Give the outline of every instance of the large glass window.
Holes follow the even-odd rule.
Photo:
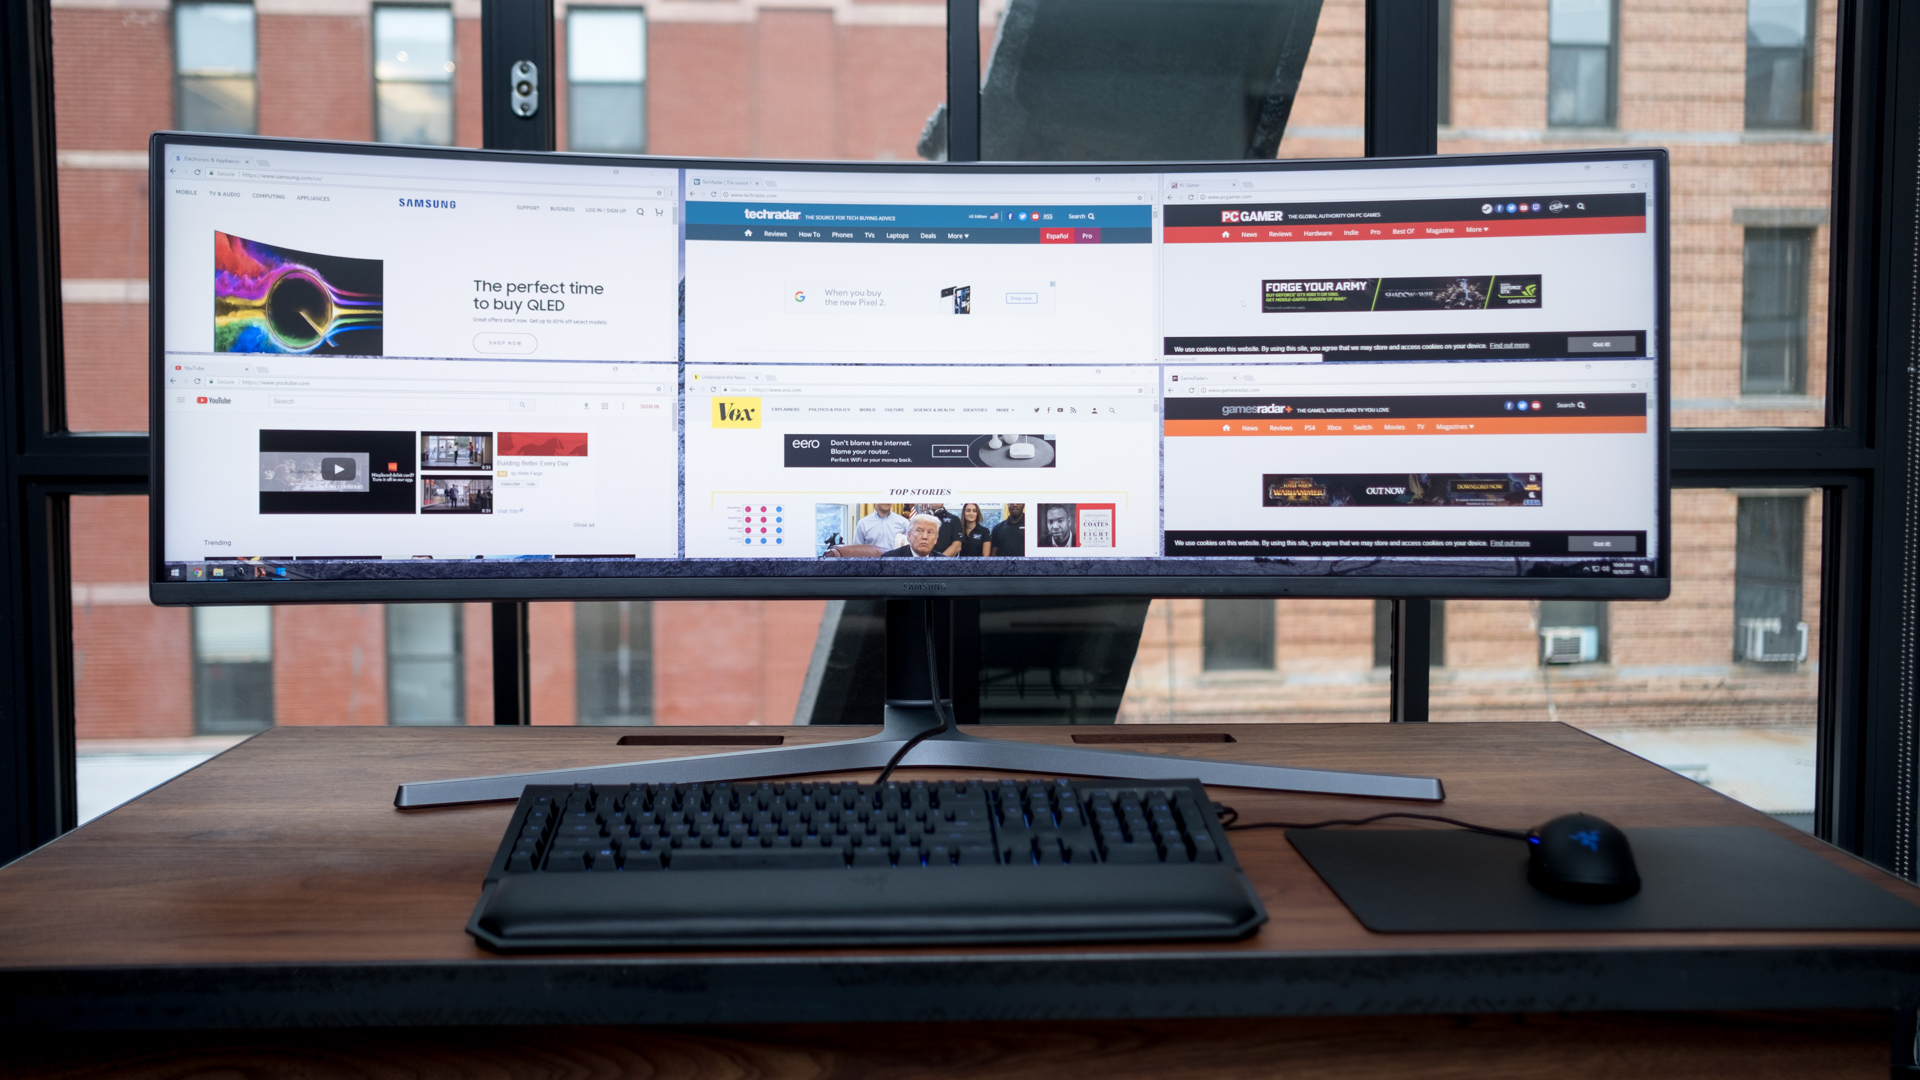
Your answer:
[[[1745,115],[1747,129],[1803,129],[1811,126],[1812,94],[1811,12],[1809,0],[1748,0]]]
[[[454,18],[450,8],[419,6],[382,6],[374,8],[373,17],[376,141],[434,145],[454,144]]]
[[[644,601],[580,602],[574,606],[578,724],[587,725],[646,725],[654,722],[652,604]]]
[[[1801,228],[1748,227],[1744,234],[1741,324],[1741,389],[1743,394],[1805,394],[1807,387],[1809,316],[1809,265],[1811,261],[1812,230]]]
[[[174,10],[175,58],[175,122],[178,129],[229,134],[254,134],[257,128],[255,11],[251,3],[217,2],[178,3]]]
[[[1614,124],[1616,66],[1615,49],[1616,20],[1613,0],[1549,0],[1548,124],[1555,126],[1602,127]]]
[[[1380,599],[1372,603],[1373,619],[1372,655],[1374,668],[1385,669],[1391,664],[1393,634],[1392,629],[1392,601]],[[1443,667],[1446,662],[1446,601],[1435,601],[1430,604],[1429,626],[1430,640],[1430,667]]]
[[[396,725],[415,726],[458,725],[465,722],[463,686],[462,607],[455,604],[399,604],[386,607],[386,651],[389,723]]]
[[[274,716],[273,608],[267,607],[211,607],[192,610],[195,731],[207,734],[253,731],[272,726]]]
[[[642,10],[573,8],[567,12],[565,41],[568,82],[567,107],[567,149],[590,152],[645,153],[647,146],[646,103],[646,22]]]

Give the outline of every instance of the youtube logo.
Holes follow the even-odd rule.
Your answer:
[[[207,404],[209,399],[205,396],[198,396],[195,401],[199,404]]]
[[[325,457],[320,464],[322,478],[327,481],[344,482],[351,482],[357,479],[357,462],[351,457]]]

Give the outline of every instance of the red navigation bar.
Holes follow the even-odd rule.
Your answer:
[[[1444,222],[1415,222],[1380,224],[1337,224],[1180,226],[1164,228],[1165,243],[1213,243],[1292,242],[1542,236],[1645,233],[1648,224],[1644,216],[1621,217],[1512,219]]]

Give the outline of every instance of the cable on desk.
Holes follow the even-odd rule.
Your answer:
[[[1358,826],[1389,819],[1412,819],[1440,822],[1483,834],[1518,840],[1528,839],[1525,832],[1488,827],[1441,816],[1404,812],[1390,812],[1359,819],[1333,819],[1314,822],[1283,822],[1269,821],[1238,823],[1238,811],[1230,807],[1219,807],[1223,828],[1229,830],[1242,830],[1262,828],[1311,829],[1333,826]]]
[[[921,731],[907,740],[893,756],[876,778],[875,784],[884,784],[912,749],[924,740],[951,731],[953,724],[951,716],[943,706],[940,695],[939,670],[935,640],[934,605],[930,600],[922,604],[925,616],[924,634],[927,657],[930,695],[934,712],[940,723],[937,727]]]

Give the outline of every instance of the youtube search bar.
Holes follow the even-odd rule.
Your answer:
[[[281,409],[336,412],[393,411],[422,412],[489,412],[502,413],[516,410],[516,402],[505,398],[467,397],[446,394],[426,395],[385,395],[378,397],[317,393],[288,394],[268,393],[269,408]],[[533,411],[531,399],[521,402],[519,411]]]

